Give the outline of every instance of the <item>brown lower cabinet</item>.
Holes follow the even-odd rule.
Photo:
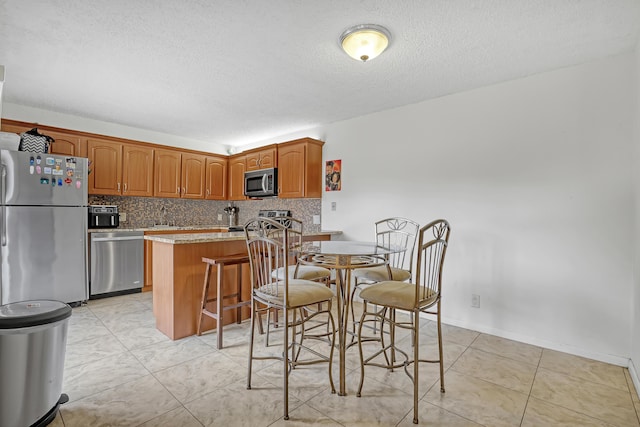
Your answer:
[[[212,257],[246,253],[246,243],[244,239],[176,244],[155,241],[151,241],[153,250],[152,268],[153,282],[153,308],[157,329],[173,340],[193,335],[197,332],[197,322],[199,318],[205,267],[201,257]],[[236,266],[225,266],[223,290],[225,294],[235,293]],[[248,264],[242,266],[243,300],[250,300],[250,272]],[[204,315],[202,326],[204,331],[216,328],[216,320]],[[229,310],[224,313],[224,325],[234,323],[236,319],[235,310]],[[215,298],[217,286],[215,272],[210,279],[209,298]],[[330,235],[311,235],[304,238],[310,240],[330,240]],[[241,316],[244,320],[250,317],[250,307],[243,307]]]
[[[151,241],[145,240],[144,243],[144,285],[142,289],[142,292],[152,291],[153,285],[152,265],[153,247]],[[178,234],[209,233],[222,232],[226,230],[218,227],[213,229],[183,230],[151,230],[143,232],[146,235]]]

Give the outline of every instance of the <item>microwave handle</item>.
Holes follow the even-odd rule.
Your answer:
[[[267,192],[266,183],[268,177],[267,174],[264,174],[262,178],[262,190],[265,192]]]

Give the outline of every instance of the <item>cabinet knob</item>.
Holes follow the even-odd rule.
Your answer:
[[[125,183],[124,186],[124,191],[126,194],[127,190],[127,183]]]
[[[117,184],[117,191],[120,192],[121,185],[119,181]]]
[[[180,194],[180,187],[177,187],[177,194]]]

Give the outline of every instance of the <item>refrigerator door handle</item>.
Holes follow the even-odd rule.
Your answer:
[[[6,228],[6,204],[5,206],[6,198],[6,174],[7,176],[6,166],[2,163],[0,174],[1,175],[0,190],[1,217],[1,229],[0,233],[1,237],[1,244],[3,247],[7,245]]]

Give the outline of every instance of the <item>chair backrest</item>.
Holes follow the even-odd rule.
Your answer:
[[[251,273],[251,281],[254,295],[261,296],[267,299],[278,296],[284,297],[285,307],[288,301],[288,276],[286,271],[289,243],[289,235],[287,225],[265,218],[255,218],[246,223],[244,228]],[[283,271],[282,275],[274,275],[273,272],[278,270]]]
[[[415,277],[416,289],[416,306],[431,305],[439,300],[441,295],[442,281],[442,271],[450,234],[450,224],[445,220],[436,220],[426,225],[420,229],[417,250],[418,251],[416,265]]]
[[[403,248],[402,251],[389,255],[389,266],[396,268],[407,268],[411,273],[415,245],[420,225],[414,221],[404,218],[394,217],[381,220],[375,223],[376,239],[378,245],[385,246],[393,245]]]
[[[282,234],[286,231],[288,235],[289,263],[291,265],[296,263],[302,249],[303,231],[303,222],[293,217],[279,217],[278,222],[282,224],[285,228],[271,229],[269,232],[269,236],[275,239],[282,240]]]

